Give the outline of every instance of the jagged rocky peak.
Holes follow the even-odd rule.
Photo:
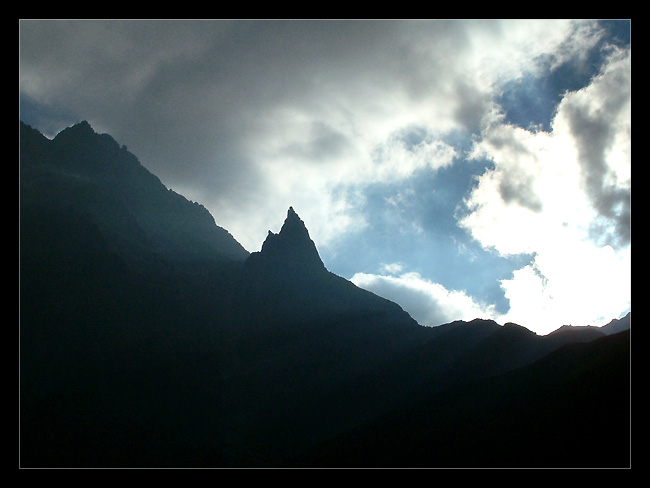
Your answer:
[[[110,150],[115,151],[121,148],[127,153],[126,146],[121,146],[110,134],[97,132],[86,119],[80,122],[64,129],[55,136],[54,141],[68,144],[71,140],[75,143],[87,143],[101,146],[102,150]]]
[[[112,245],[127,260],[154,255],[163,257],[173,264],[198,266],[202,263],[219,264],[245,261],[249,254],[226,230],[216,225],[215,220],[205,208],[166,188],[159,178],[142,166],[137,158],[108,134],[98,134],[86,120],[62,130],[52,141],[21,124],[21,202],[37,205],[57,205],[57,199],[64,199],[66,205],[73,205],[75,212],[86,216],[94,222]]]
[[[266,261],[271,261],[288,269],[326,269],[319,255],[315,244],[311,238],[305,224],[292,207],[289,207],[286,218],[280,231],[277,235],[270,230],[260,252],[253,254],[258,254]]]
[[[82,121],[72,126],[72,128],[78,131],[92,132],[94,133],[95,132],[92,128],[90,124],[87,120],[82,120]]]
[[[91,126],[88,121],[84,120],[83,121],[68,127],[59,132],[54,139],[65,139],[69,137],[88,137],[98,135]]]
[[[278,236],[283,236],[286,240],[291,240],[295,242],[312,242],[305,224],[294,210],[292,206],[290,206],[287,213],[287,216]]]

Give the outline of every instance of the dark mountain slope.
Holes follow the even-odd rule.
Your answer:
[[[548,337],[550,342],[560,339],[564,341],[564,337],[571,337],[572,342],[574,338],[577,340],[589,340],[604,336],[614,334],[631,328],[631,314],[629,311],[625,316],[619,319],[614,319],[604,326],[577,326],[565,325],[550,333],[545,337]]]
[[[631,312],[628,312],[625,316],[620,319],[614,319],[600,329],[606,334],[612,334],[627,330],[631,328]]]
[[[280,232],[276,235],[270,232],[260,252],[252,253],[246,262],[234,298],[233,312],[238,328],[235,369],[232,375],[232,392],[238,406],[229,420],[258,441],[259,450],[265,449],[266,462],[272,464],[309,442],[315,442],[358,422],[359,413],[372,409],[371,396],[363,406],[354,403],[356,398],[340,397],[333,403],[333,396],[340,387],[411,351],[432,335],[432,330],[420,326],[398,305],[375,295],[328,271],[322,262],[303,222],[291,207]],[[267,439],[267,445],[261,448],[260,439]],[[278,436],[284,440],[281,444],[273,443]]]
[[[381,419],[307,451],[287,464],[292,466],[317,467],[621,467],[630,467],[630,354],[629,331],[591,341],[568,344],[529,366],[505,374],[450,388],[408,408],[397,410]]]
[[[243,262],[249,255],[227,231],[217,226],[206,209],[165,188],[158,178],[142,167],[136,158],[107,134],[96,134],[85,121],[62,131],[51,141],[21,122],[20,128],[21,148],[21,210],[39,213],[46,207],[54,207],[66,212],[74,212],[91,220],[103,234],[110,247],[129,262],[149,261],[161,258],[172,263],[202,263]]]
[[[347,316],[354,317],[367,314],[380,317],[384,320],[404,323],[409,332],[422,328],[398,305],[363,289],[327,270],[322,261],[304,223],[293,209],[289,208],[284,224],[277,235],[269,232],[260,252],[253,252],[245,263],[239,289],[236,307],[244,312],[241,320],[249,327],[265,328],[271,326],[275,333],[286,325],[301,322],[329,320],[336,316]]]
[[[317,416],[306,408],[312,398],[410,348],[424,330],[397,305],[364,290],[326,270],[302,221],[291,209],[281,233],[269,236],[261,251],[249,257],[227,233],[216,227],[206,210],[169,191],[109,136],[95,134],[86,122],[62,131],[52,142],[21,123],[21,394],[23,463],[27,466],[260,465],[292,452],[308,438],[322,439],[318,434],[295,434],[280,447],[273,445],[278,427],[301,417],[310,429],[318,430]],[[204,446],[204,455],[189,454],[180,445]]]
[[[327,270],[303,221],[291,207],[279,234],[270,233],[260,252],[249,254],[201,207],[168,190],[109,136],[96,134],[86,122],[62,131],[53,141],[21,123],[20,238],[21,466],[26,467],[197,467],[277,466],[303,450],[371,422],[392,411],[406,411],[437,394],[528,364],[568,342],[592,339],[593,331],[569,329],[543,338],[511,323],[503,327],[489,320],[459,321],[435,328],[420,327],[401,307],[360,288]],[[390,422],[387,439],[394,435]],[[386,447],[377,442],[378,454]]]
[[[194,465],[205,457],[183,446],[211,444],[210,463],[218,463],[219,451],[207,433],[216,431],[218,420],[206,421],[220,406],[219,378],[231,344],[230,289],[235,275],[249,254],[224,230],[217,227],[205,209],[168,190],[109,136],[96,134],[85,122],[69,128],[51,140],[21,123],[20,152],[20,299],[21,462],[24,467]]]
[[[525,327],[512,323],[506,323],[492,334],[476,345],[466,354],[452,365],[450,373],[450,381],[461,381],[496,375],[525,366],[534,362],[562,346],[569,343],[590,341],[606,335],[596,328],[574,328],[559,330],[554,333],[544,336],[540,336]]]
[[[455,385],[470,384],[475,381],[505,373],[530,364],[568,343],[590,341],[605,334],[594,336],[592,330],[574,330],[551,337],[539,336],[531,331],[515,324],[499,325],[493,321],[476,319],[469,322],[457,321],[431,329],[431,336],[406,353],[375,369],[340,386],[326,398],[321,399],[323,405],[327,405],[330,413],[342,410],[355,413],[354,419],[360,425],[391,409],[403,409],[420,402]]]

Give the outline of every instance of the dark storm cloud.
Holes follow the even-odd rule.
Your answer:
[[[498,182],[497,186],[500,198],[507,204],[513,202],[534,212],[541,212],[543,208],[543,203],[540,197],[536,192],[534,187],[536,174],[534,166],[535,156],[535,150],[527,147],[526,142],[519,139],[521,131],[517,130],[503,130],[503,126],[490,131],[489,144],[493,150],[500,151],[505,154],[505,160],[500,163],[502,168],[496,172]]]
[[[284,148],[284,152],[289,156],[293,156],[312,161],[317,162],[325,161],[339,156],[347,149],[351,147],[351,143],[346,135],[323,122],[314,122],[310,124],[308,133],[306,139],[299,142],[295,142]]]
[[[502,179],[498,187],[501,197],[505,203],[516,202],[523,207],[527,208],[535,212],[541,212],[543,207],[542,201],[533,189],[534,179],[529,175],[508,175],[508,177]]]
[[[479,90],[474,86],[469,85],[465,82],[461,81],[455,87],[455,99],[459,101],[454,111],[455,117],[465,129],[471,133],[477,133],[481,130],[481,125],[485,116],[489,111],[492,104],[490,96],[486,93]]]
[[[391,75],[398,72],[391,60],[398,22],[223,21],[25,21],[21,23],[20,56],[23,92],[30,100],[47,106],[55,103],[64,105],[80,119],[89,119],[97,128],[110,127],[111,134],[124,143],[166,181],[186,183],[189,175],[204,174],[198,184],[217,192],[242,192],[234,183],[246,181],[250,186],[258,176],[250,163],[248,142],[278,123],[273,111],[281,107],[317,107],[329,99],[319,99],[317,93],[328,95],[332,88],[343,81],[358,86],[360,98],[385,84],[390,85]],[[327,154],[345,145],[345,137],[325,125],[314,125],[312,137],[301,150],[308,156]]]
[[[495,22],[425,21],[119,21],[26,21],[20,23],[21,96],[32,104],[41,104],[44,110],[56,105],[77,116],[68,125],[87,118],[97,130],[105,130],[130,148],[148,168],[159,175],[164,182],[200,188],[204,192],[241,196],[240,184],[252,188],[263,184],[252,156],[269,131],[281,131],[294,112],[310,115],[304,122],[313,126],[307,140],[281,141],[290,154],[322,160],[342,154],[364,118],[401,117],[393,109],[407,110],[411,103],[420,110],[434,99],[428,121],[450,119],[475,131],[486,107],[487,95],[469,81],[458,83],[463,73],[457,57],[473,46],[468,32],[484,32],[493,39],[501,30]],[[348,122],[346,134],[331,124],[331,114]]]
[[[230,23],[116,21],[25,21],[21,23],[21,84],[26,95],[46,106],[53,104],[63,105],[79,119],[89,119],[96,129],[110,128],[110,133],[148,163],[153,163],[164,179],[191,171],[206,155],[205,142],[214,124],[215,93],[208,93],[196,71],[206,72],[206,54],[230,27]]]
[[[592,204],[599,214],[600,219],[592,228],[593,232],[613,245],[626,245],[630,243],[631,194],[629,188],[619,186],[612,179],[612,172],[607,160],[608,152],[615,143],[615,138],[619,130],[616,124],[618,119],[626,116],[630,101],[630,86],[629,71],[620,69],[614,71],[612,75],[601,81],[601,85],[597,85],[600,90],[607,92],[608,96],[602,99],[606,101],[595,109],[591,106],[577,103],[569,104],[565,107],[567,120],[579,151],[579,162],[582,174],[582,184]],[[610,232],[605,222],[614,223],[614,233]]]

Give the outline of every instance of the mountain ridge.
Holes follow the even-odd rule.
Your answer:
[[[250,266],[264,266],[271,262],[277,267],[281,267],[283,271],[295,274],[301,274],[320,273],[326,270],[314,243],[310,237],[307,228],[293,208],[289,207],[286,218],[278,234],[269,231],[260,251],[252,253],[248,259]],[[260,264],[254,262],[260,260]]]
[[[404,408],[396,409],[364,425],[308,449],[286,462],[284,466],[307,468],[337,467],[342,468],[512,468],[630,468],[630,414],[629,349],[630,331],[626,330],[591,341],[567,344],[525,367],[432,393]],[[587,404],[600,406],[586,410],[579,407]],[[606,378],[601,384],[594,378]],[[593,452],[605,452],[602,457]]]
[[[250,255],[226,230],[216,225],[212,216],[203,206],[189,201],[162,184],[158,178],[143,167],[136,157],[107,134],[97,134],[86,120],[66,129],[50,140],[36,136],[37,131],[20,121],[21,145],[21,186],[22,206],[48,206],[59,202],[69,210],[88,216],[98,225],[114,249],[127,260],[144,259],[145,255],[154,255],[172,262],[186,264],[209,255],[213,262],[242,262]],[[133,232],[143,237],[136,246],[130,237]],[[113,209],[113,214],[107,213],[105,209]]]
[[[290,206],[279,234],[269,232],[260,252],[248,253],[199,205],[169,190],[109,135],[97,135],[87,122],[70,127],[51,140],[21,122],[20,138],[21,270],[21,454],[24,467],[283,467],[330,439],[339,439],[420,404],[435,395],[447,396],[459,389],[523,370],[570,345],[588,344],[629,323],[629,315],[600,330],[568,327],[557,333],[541,337],[516,324],[500,325],[490,320],[456,321],[436,327],[423,327],[397,304],[366,291],[328,270],[298,213]],[[392,456],[392,446],[377,442],[377,460]],[[482,389],[467,396],[481,404],[493,398]],[[589,385],[589,392],[607,391],[598,376]],[[512,423],[513,432],[527,432],[524,426]],[[432,431],[413,434],[413,442]]]

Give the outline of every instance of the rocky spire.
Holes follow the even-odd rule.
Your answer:
[[[91,137],[97,135],[89,123],[85,120],[84,120],[74,125],[69,127],[68,127],[59,132],[55,138],[60,140],[69,138],[73,137],[77,138],[82,137]]]
[[[276,267],[280,267],[288,272],[307,272],[320,271],[325,269],[324,265],[304,223],[292,207],[289,207],[285,221],[279,233],[269,232],[260,252],[253,259],[258,260]]]

